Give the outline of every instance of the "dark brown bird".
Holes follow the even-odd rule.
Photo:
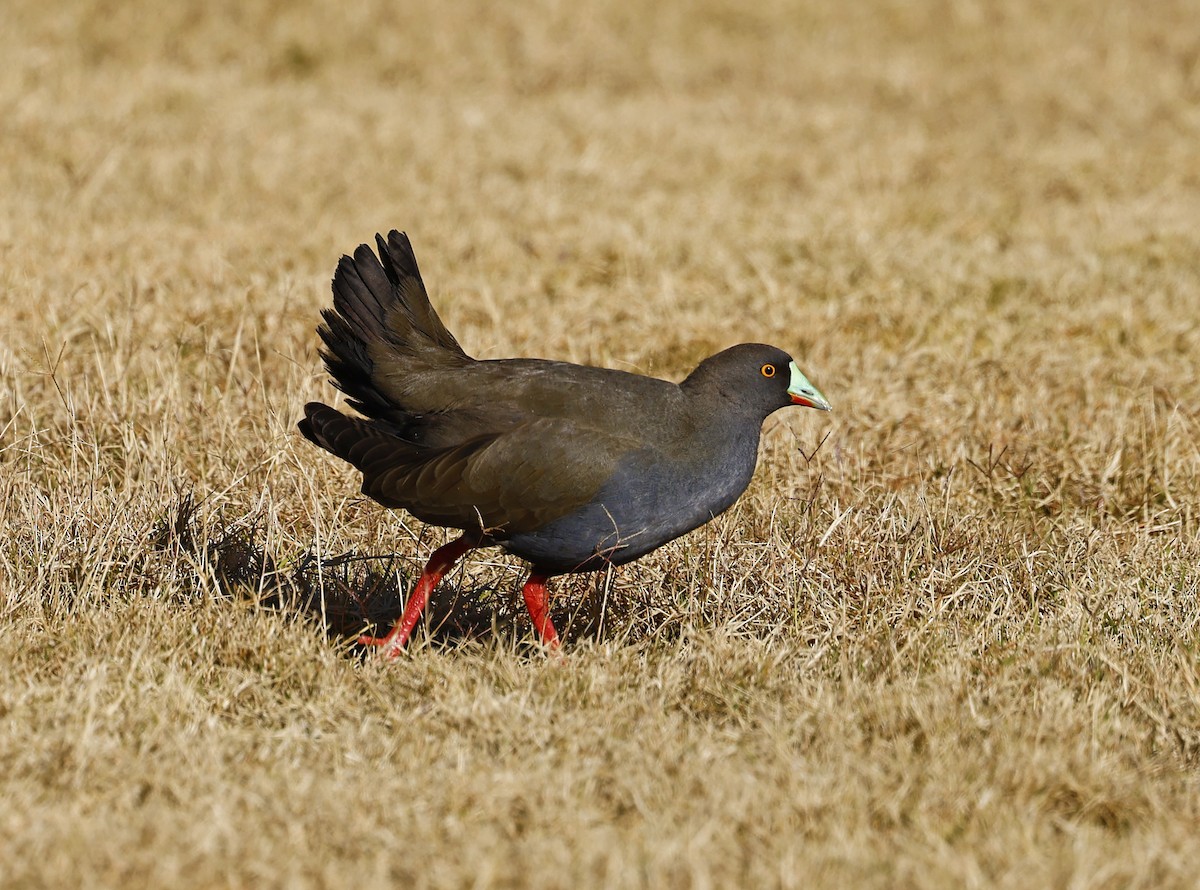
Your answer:
[[[616,370],[538,359],[475,360],[466,354],[431,307],[408,236],[393,229],[386,240],[376,235],[378,258],[366,243],[340,260],[332,283],[334,306],[322,312],[322,356],[335,384],[364,418],[347,416],[321,403],[309,403],[298,426],[303,436],[362,471],[362,492],[388,508],[403,508],[426,523],[462,529],[463,535],[433,552],[401,616],[386,637],[361,637],[394,658],[404,646],[439,580],[465,552],[496,544],[533,565],[522,593],[541,641],[554,648],[559,641],[547,610],[546,580],[551,576],[624,564],[701,525],[729,508],[748,486],[755,467],[762,423],[774,410],[795,404],[829,411],[829,404],[784,351],[762,344],[739,344],[706,359],[680,384]]]

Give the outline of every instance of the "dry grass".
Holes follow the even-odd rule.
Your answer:
[[[7,3],[0,68],[1,377],[0,883],[6,886],[1194,887],[1200,882],[1200,382],[1200,48],[1191,4],[908,2],[627,3],[439,4],[437,13],[382,4],[17,2]],[[612,577],[559,583],[558,618],[575,618],[569,658],[557,665],[526,647],[511,560],[475,560],[442,591],[444,625],[397,665],[360,657],[297,601],[255,604],[255,590],[323,595],[327,610],[363,579],[327,560],[341,553],[394,556],[407,573],[442,535],[356,498],[354,476],[294,433],[302,402],[328,397],[313,331],[337,255],[390,225],[409,230],[443,317],[475,355],[545,355],[679,376],[713,348],[758,339],[791,349],[836,406],[832,418],[788,411],[769,422],[758,477],[731,514]],[[165,534],[190,495],[197,501],[184,535]]]

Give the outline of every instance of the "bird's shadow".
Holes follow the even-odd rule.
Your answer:
[[[299,614],[318,623],[332,637],[355,643],[360,634],[384,635],[401,614],[418,573],[411,560],[394,555],[361,555],[352,552],[323,557],[311,548],[283,564],[272,554],[260,525],[243,523],[210,527],[199,520],[197,505],[191,495],[183,495],[151,532],[152,550],[172,555],[199,579],[207,576],[222,594],[254,600],[264,607]],[[518,593],[494,584],[463,585],[443,582],[430,597],[418,634],[427,635],[431,642],[450,646],[490,639],[511,640],[518,644],[531,639],[532,628]],[[551,616],[563,639],[596,638],[604,634],[604,613],[592,607],[597,597],[563,598],[551,607]],[[371,647],[357,646],[364,653]]]

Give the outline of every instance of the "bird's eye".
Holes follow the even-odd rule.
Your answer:
[[[768,379],[776,375],[776,369],[774,365],[768,363],[763,365],[761,368],[761,374]]]

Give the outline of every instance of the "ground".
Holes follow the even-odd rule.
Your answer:
[[[1097,2],[628,2],[484,4],[42,2],[8,3],[0,65],[0,530],[0,883],[13,887],[1192,887],[1200,883],[1200,374],[1200,46],[1192,4]],[[295,432],[306,400],[333,400],[313,333],[338,256],[391,226],[409,231],[440,314],[472,355],[557,357],[681,379],[701,357],[740,340],[785,347],[834,404],[833,414],[788,409],[767,421],[757,477],[741,503],[714,523],[609,576],[556,581],[556,618],[569,637],[562,661],[531,647],[519,603],[520,564],[489,550],[449,577],[407,657],[387,664],[352,645],[344,606],[366,574],[400,589],[445,533],[363,500],[354,474]]]

